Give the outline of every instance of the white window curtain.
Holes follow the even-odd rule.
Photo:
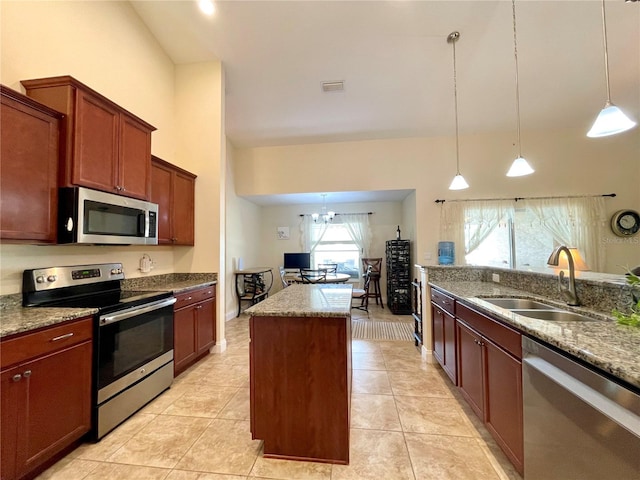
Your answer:
[[[465,265],[465,255],[475,250],[500,223],[512,216],[513,203],[510,199],[504,201],[472,201],[443,203],[441,211],[441,240],[454,242],[456,246],[456,251],[460,253],[456,255],[456,264]],[[460,252],[460,245],[465,249]]]
[[[556,243],[578,248],[590,269],[596,271],[603,271],[604,265],[604,246],[602,240],[606,220],[604,197],[581,197],[579,198],[538,199],[528,199],[523,202],[524,206],[537,218],[541,226],[552,234]]]
[[[345,227],[360,250],[361,254],[361,258],[366,258],[369,254],[371,239],[371,231],[369,221],[369,216],[366,212],[362,214],[340,214],[339,219]]]
[[[313,221],[312,215],[303,215],[300,227],[300,240],[302,251],[311,253],[315,250],[327,231],[328,225],[323,223],[317,224]]]

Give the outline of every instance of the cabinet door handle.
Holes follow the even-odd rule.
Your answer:
[[[59,336],[55,337],[51,339],[51,342],[54,342],[66,339],[71,337],[75,334],[72,332]]]
[[[21,380],[22,376],[21,374],[15,374],[12,378],[13,382],[17,382]]]
[[[23,378],[29,378],[31,376],[32,372],[31,370],[26,370],[28,371],[23,372],[23,375],[22,373]]]

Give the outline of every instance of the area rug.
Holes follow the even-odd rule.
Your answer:
[[[414,327],[413,323],[401,322],[386,322],[364,321],[352,320],[352,338],[357,339],[382,340],[413,340]]]

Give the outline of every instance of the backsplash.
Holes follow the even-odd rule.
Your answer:
[[[475,281],[492,282],[492,275],[497,273],[500,277],[500,285],[530,292],[563,303],[563,299],[558,290],[558,274],[520,271],[485,267],[459,266],[425,266],[429,282],[448,281]],[[625,284],[623,275],[613,280],[611,275],[602,274],[602,279],[598,279],[598,274],[591,273],[588,279],[582,278],[576,278],[576,291],[582,306],[610,315],[613,309],[628,310],[631,305],[631,288]]]

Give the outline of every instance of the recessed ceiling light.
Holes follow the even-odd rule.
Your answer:
[[[331,82],[322,82],[322,89],[324,92],[343,91],[344,89],[344,81],[333,81]]]
[[[210,0],[199,0],[198,3],[200,9],[203,13],[207,15],[211,15],[214,13],[215,9],[213,2]]]

